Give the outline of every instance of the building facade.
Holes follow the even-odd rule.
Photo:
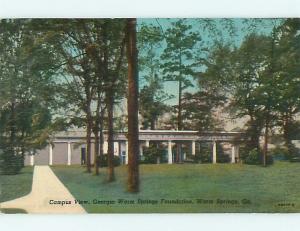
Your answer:
[[[174,157],[173,146],[177,143],[184,143],[190,146],[190,154],[195,155],[197,148],[199,151],[201,142],[210,142],[212,147],[212,162],[217,164],[217,143],[224,143],[231,146],[230,159],[231,157],[231,163],[236,163],[239,156],[239,142],[243,141],[244,134],[240,132],[206,132],[200,133],[196,131],[184,131],[162,130],[142,130],[139,132],[140,148],[140,155],[143,156],[143,147],[149,147],[150,142],[162,142],[166,148],[167,162],[170,164],[174,163]],[[66,132],[57,133],[50,143],[44,149],[39,150],[35,153],[26,155],[25,160],[25,165],[81,165],[85,164],[86,158],[85,131],[70,131]],[[122,164],[127,164],[128,160],[128,144],[126,136],[126,132],[116,132],[114,136],[114,155],[119,156]],[[92,137],[91,154],[91,163],[94,164],[94,137]],[[107,142],[105,141],[103,146],[104,154],[107,154]],[[107,140],[107,135],[104,131],[104,140]]]

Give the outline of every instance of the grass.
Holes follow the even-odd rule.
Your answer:
[[[32,184],[33,167],[24,167],[19,174],[15,175],[0,175],[0,202],[8,201],[14,199],[24,196],[29,193],[30,193],[32,185]]]
[[[76,199],[88,201],[83,206],[89,213],[147,213],[166,212],[170,213],[179,212],[185,213],[194,212],[300,212],[300,163],[276,162],[273,166],[267,167],[233,164],[199,164],[169,165],[165,164],[159,165],[141,165],[140,169],[141,175],[141,191],[136,194],[131,194],[126,191],[127,170],[125,166],[116,167],[116,181],[112,183],[106,183],[106,169],[101,169],[99,177],[91,174],[85,173],[85,169],[79,166],[64,167],[60,166],[52,167],[55,173],[71,192]],[[180,199],[190,200],[192,203],[177,204],[175,203],[169,204],[161,203],[161,199],[171,200]],[[94,199],[101,200],[113,201],[116,203],[109,205],[92,203]],[[137,203],[139,199],[148,200],[153,200],[154,204],[141,204]],[[129,201],[132,200],[133,204],[120,203],[120,199]]]

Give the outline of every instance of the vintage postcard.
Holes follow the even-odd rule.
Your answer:
[[[5,18],[0,20],[0,213],[54,214],[117,213],[300,213],[300,206],[300,75],[300,18],[160,18],[17,19]]]

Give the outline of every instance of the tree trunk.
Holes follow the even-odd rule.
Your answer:
[[[99,159],[101,160],[104,158],[102,158],[104,154],[103,146],[104,144],[104,138],[103,129],[104,113],[104,109],[102,109],[101,112],[100,122],[99,126],[100,136],[99,138],[100,142],[100,146]],[[101,167],[101,164],[100,165]]]
[[[100,120],[104,119],[102,117],[102,110],[100,113],[101,103],[101,89],[98,85],[97,94],[98,92],[97,103],[96,114],[95,119],[93,132],[94,132],[95,141],[94,146],[94,173],[95,175],[99,175],[99,143],[100,145],[99,137],[99,133],[102,121]]]
[[[177,125],[178,130],[182,130],[182,81],[179,81],[179,91],[178,106],[178,110]]]
[[[10,129],[10,144],[12,148],[15,146],[16,134],[16,113],[15,106],[16,102],[15,104],[15,99],[13,98],[11,102],[11,112]]]
[[[136,19],[127,19],[126,24],[126,37],[128,68],[128,97],[127,101],[128,117],[128,171],[128,183],[127,187],[129,192],[139,192],[139,165],[138,161],[139,155],[139,144],[138,113],[138,62],[137,58],[136,35]]]
[[[268,95],[266,107],[265,122],[265,131],[264,138],[263,157],[263,165],[264,167],[267,166],[267,162],[268,144],[269,128],[270,124],[271,108],[270,101],[271,103],[270,97],[272,96]],[[274,30],[273,30],[272,34],[272,38],[270,60],[270,67],[269,74],[270,79],[274,78],[273,77],[274,71],[274,56],[275,46],[276,34]]]
[[[91,139],[92,127],[92,123],[90,113],[88,113],[86,117],[87,121],[86,136],[86,162],[87,172],[90,173],[91,173]]]
[[[182,81],[179,81],[179,90],[178,107],[178,113],[177,124],[178,130],[182,130]],[[178,143],[177,144],[177,150],[176,161],[177,163],[181,163],[182,161],[182,156],[181,158],[182,152],[181,154],[182,146],[180,142]],[[181,58],[180,60],[180,65],[181,63]]]
[[[17,115],[16,114],[16,101],[13,97],[11,104],[11,112],[10,131],[10,150],[9,154],[11,155],[9,159],[9,163],[5,163],[3,164],[10,165],[10,172],[15,174],[16,173],[18,172],[18,163],[15,162],[19,159],[15,159],[14,157],[17,153],[16,149],[17,145],[16,138],[17,129],[16,120]]]
[[[150,128],[151,130],[155,130],[155,126],[156,120],[152,118],[151,117],[150,124]]]
[[[268,146],[269,126],[269,116],[267,116],[265,124],[264,142],[263,155],[263,166],[266,167],[267,165],[267,158]]]
[[[107,103],[108,121],[108,154],[107,152],[108,158],[108,182],[112,182],[115,180],[114,167],[114,160],[113,162],[114,156],[114,142],[113,137],[114,133],[113,122],[113,106],[114,102],[113,91],[111,91],[106,94],[107,99]]]
[[[290,156],[292,156],[294,151],[294,145],[292,144],[291,135],[291,131],[292,122],[291,124],[292,118],[291,113],[287,112],[283,114],[283,126],[282,124],[283,132],[283,136],[285,145],[288,150]]]
[[[95,175],[99,175],[99,168],[98,164],[99,152],[99,122],[97,119],[95,122],[94,135],[95,139],[94,148],[94,173]]]
[[[90,173],[91,173],[91,137],[93,126],[93,121],[91,109],[92,94],[90,89],[91,85],[89,77],[86,72],[84,76],[85,81],[84,85],[84,89],[86,97],[85,105],[86,121],[86,162],[87,172]]]

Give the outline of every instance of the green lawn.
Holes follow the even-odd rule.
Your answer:
[[[91,213],[119,213],[128,212],[132,213],[149,212],[300,212],[300,163],[278,162],[272,166],[265,168],[259,166],[255,166],[235,164],[197,164],[169,165],[165,164],[159,165],[141,165],[141,192],[137,194],[126,193],[125,186],[127,174],[125,166],[117,167],[116,172],[117,181],[109,184],[105,183],[106,169],[101,169],[100,176],[95,176],[85,173],[85,169],[79,166],[61,167],[57,166],[52,168],[56,174],[76,198],[80,200],[86,200],[88,203],[83,205],[86,210]],[[167,203],[161,203],[161,199],[170,200],[175,199],[184,200],[190,200],[183,204]],[[114,201],[114,205],[97,204],[93,204],[93,199],[104,201]],[[153,204],[139,204],[138,199],[147,200],[153,200]],[[132,200],[133,204],[120,203],[119,199],[128,200]],[[201,203],[197,203],[197,199],[202,199]],[[204,200],[209,200],[213,203],[208,203]]]
[[[21,197],[29,193],[30,193],[32,185],[33,167],[26,167],[22,169],[22,170],[19,174],[15,175],[0,175],[0,202],[8,201],[16,198]]]

